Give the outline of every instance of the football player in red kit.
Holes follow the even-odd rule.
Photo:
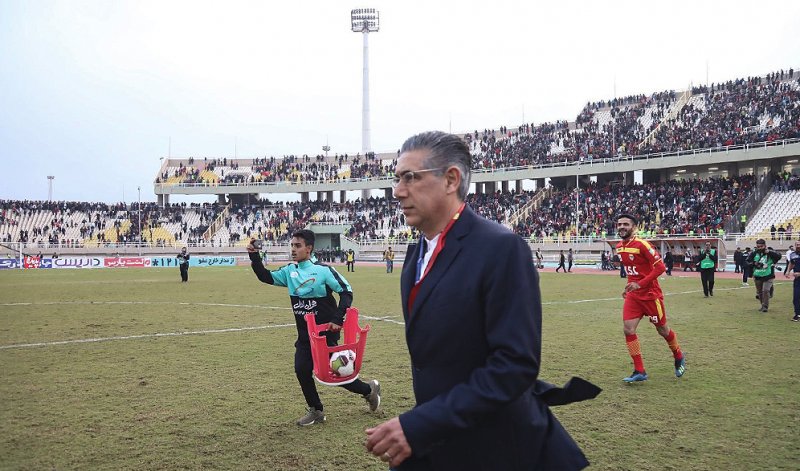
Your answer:
[[[685,359],[677,340],[676,334],[668,327],[662,292],[657,278],[665,272],[665,266],[658,252],[645,240],[639,239],[636,235],[638,221],[633,215],[623,214],[617,217],[617,230],[621,241],[617,244],[616,249],[627,276],[627,284],[622,294],[624,299],[623,312],[623,328],[628,349],[634,364],[634,371],[630,376],[623,379],[627,383],[645,381],[648,377],[643,363],[640,346],[636,331],[641,318],[646,316],[667,343],[673,354],[676,377],[682,377],[686,370]]]

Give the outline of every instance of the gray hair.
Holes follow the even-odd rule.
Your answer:
[[[407,139],[401,147],[401,153],[424,149],[429,151],[430,155],[425,160],[425,167],[430,168],[439,168],[443,170],[451,166],[457,167],[461,175],[461,183],[458,190],[458,196],[461,201],[465,201],[469,190],[470,182],[471,156],[468,145],[458,136],[438,131],[431,131],[415,135]]]

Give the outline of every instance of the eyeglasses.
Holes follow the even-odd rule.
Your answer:
[[[414,171],[408,171],[395,175],[392,180],[391,183],[392,188],[397,188],[401,181],[406,185],[410,185],[417,181],[421,178],[418,174],[429,172],[438,171],[442,171],[442,168],[430,168],[428,169],[422,169]]]

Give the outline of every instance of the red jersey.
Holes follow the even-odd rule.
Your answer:
[[[639,299],[649,300],[662,298],[663,294],[658,281],[658,276],[665,272],[665,267],[659,254],[650,243],[637,237],[633,237],[627,241],[623,240],[617,244],[616,249],[627,276],[628,283],[636,281],[642,288],[630,292],[626,295]]]

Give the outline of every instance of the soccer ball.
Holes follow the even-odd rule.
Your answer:
[[[354,373],[356,355],[354,351],[350,350],[342,350],[334,353],[330,359],[330,369],[336,374],[340,376],[348,376]]]

